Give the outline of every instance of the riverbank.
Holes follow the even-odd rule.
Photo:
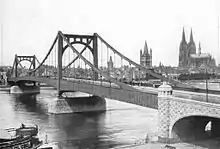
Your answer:
[[[10,86],[8,85],[0,85],[0,91],[9,91],[10,90]]]
[[[118,147],[113,149],[172,149],[173,146],[173,149],[205,149],[211,149],[209,148],[217,149],[217,146],[220,146],[220,143],[218,138],[215,139],[211,139],[198,141],[190,142],[192,143],[183,142],[171,144],[170,145],[168,144],[160,143],[156,141],[154,142],[145,143],[141,144],[137,144],[124,146]]]
[[[0,91],[10,91],[11,86],[9,85],[0,85]],[[54,87],[49,87],[51,86],[42,85],[44,86],[40,86],[40,89],[45,90],[54,90]]]

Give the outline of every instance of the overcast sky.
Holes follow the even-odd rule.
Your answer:
[[[4,64],[8,65],[12,65],[15,54],[22,55],[36,55],[40,60],[44,58],[50,47],[59,29],[64,33],[83,34],[92,34],[96,32],[100,35],[114,47],[126,56],[139,63],[139,51],[143,48],[145,39],[149,48],[152,48],[153,54],[153,65],[158,65],[160,61],[166,65],[178,66],[179,46],[181,40],[183,26],[185,29],[186,35],[186,39],[189,40],[190,29],[193,28],[193,34],[197,49],[200,40],[203,53],[211,53],[219,64],[220,62],[220,51],[218,47],[218,18],[220,6],[218,0],[0,0],[0,16],[3,27],[3,50]]]

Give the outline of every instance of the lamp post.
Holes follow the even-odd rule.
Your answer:
[[[206,102],[208,102],[208,85],[207,78],[208,80],[207,76],[208,78],[207,72],[207,68],[205,69],[206,73]]]

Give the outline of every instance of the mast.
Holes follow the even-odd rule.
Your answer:
[[[217,36],[218,40],[217,42],[218,46],[218,52],[219,50],[219,27],[220,29],[219,20],[219,14],[217,17],[217,24],[218,22],[217,26],[217,30],[218,38]]]

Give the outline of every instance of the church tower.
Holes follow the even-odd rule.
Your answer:
[[[190,37],[190,41],[187,43],[185,39],[185,35],[184,28],[183,29],[182,38],[179,49],[179,67],[186,68],[197,68],[205,65],[206,66],[215,66],[215,59],[208,53],[202,53],[201,50],[201,44],[199,41],[198,53],[196,53],[196,46],[193,38],[192,27],[191,30]]]
[[[147,42],[145,41],[144,49],[143,53],[141,49],[140,51],[140,65],[147,67],[152,67],[152,49],[150,49],[150,54],[148,50]]]
[[[193,39],[192,29],[191,28],[190,39],[190,40],[188,44],[188,55],[189,53],[188,57],[190,57],[191,54],[196,54],[196,48],[195,43]]]
[[[180,43],[179,50],[179,67],[186,67],[187,65],[187,55],[188,57],[187,43],[185,37],[185,32],[183,27],[182,38],[182,39]]]
[[[110,58],[108,62],[108,68],[111,72],[113,69],[113,65],[112,56],[110,56]]]

